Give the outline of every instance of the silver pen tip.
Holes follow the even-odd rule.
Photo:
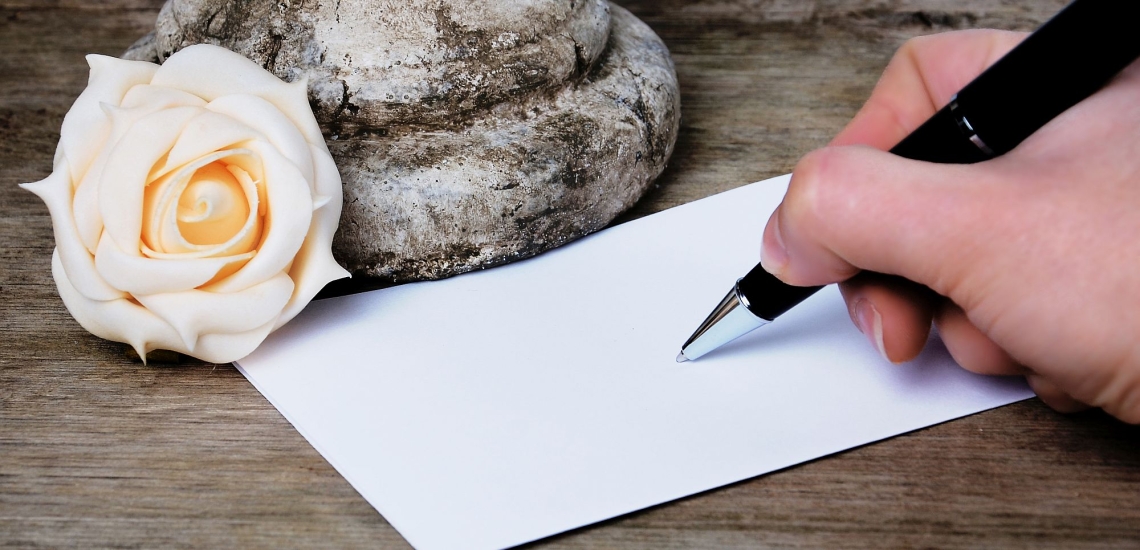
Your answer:
[[[682,352],[681,352],[677,355],[676,360],[677,363],[681,363],[688,362],[689,360],[684,354],[683,350]]]

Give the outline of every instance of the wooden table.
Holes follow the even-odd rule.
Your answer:
[[[0,546],[407,547],[400,537],[231,366],[191,363],[176,367],[145,367],[124,357],[123,347],[87,335],[66,313],[48,273],[53,234],[45,206],[15,185],[47,176],[62,116],[86,82],[85,52],[117,54],[150,27],[162,0],[0,0],[0,300]],[[1034,401],[984,413],[566,534],[536,545],[551,548],[937,547],[1134,548],[1140,545],[1140,432],[1098,413],[1061,417]],[[656,29],[673,51],[683,91],[684,120],[675,156],[660,183],[625,219],[637,217],[790,170],[798,156],[826,142],[859,107],[894,49],[911,36],[964,27],[1034,28],[1063,5],[1061,0],[792,1],[788,0],[631,0],[623,2]]]

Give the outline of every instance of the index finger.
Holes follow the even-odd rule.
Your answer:
[[[832,146],[865,145],[882,150],[889,150],[949,102],[951,97],[1020,42],[1028,33],[989,30],[967,30],[920,37],[909,40],[898,50],[888,65],[868,100],[852,120],[831,142]]]

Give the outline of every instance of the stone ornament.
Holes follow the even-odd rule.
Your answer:
[[[667,48],[649,28],[624,9],[602,0],[168,0],[158,18],[155,31],[138,41],[124,57],[161,62],[180,49],[196,43],[214,43],[239,52],[287,81],[307,80],[310,101],[344,181],[344,210],[333,246],[334,256],[354,274],[390,283],[440,278],[532,256],[604,227],[639,198],[662,171],[675,143],[680,115],[678,84]]]

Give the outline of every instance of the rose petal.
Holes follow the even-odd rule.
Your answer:
[[[314,199],[315,207],[320,208],[327,204],[332,204],[336,209],[338,217],[342,207],[343,195],[342,181],[337,167],[326,144],[322,142],[321,144],[315,144],[310,146],[311,155],[314,161],[315,170],[314,185]]]
[[[80,239],[90,254],[94,254],[99,239],[103,231],[103,224],[98,205],[98,180],[104,168],[107,155],[103,152],[97,157],[84,177],[75,188],[71,207],[75,225]]]
[[[331,251],[331,244],[338,226],[342,208],[341,178],[326,148],[314,145],[312,154],[317,166],[317,190],[328,193],[326,201],[315,208],[309,232],[289,271],[290,277],[297,283],[293,295],[278,319],[275,329],[283,325],[298,314],[325,285],[334,280],[350,277],[350,273],[336,262]]]
[[[306,240],[306,244],[298,254],[289,273],[296,285],[293,295],[280,314],[274,329],[281,327],[293,318],[330,282],[341,279],[351,277],[351,274],[336,262],[328,246],[311,245]],[[314,225],[309,238],[320,239],[321,227]]]
[[[117,106],[127,109],[141,109],[147,114],[176,107],[203,107],[208,103],[199,97],[187,92],[162,86],[148,85],[138,85],[129,89]]]
[[[90,253],[94,254],[99,239],[102,234],[104,225],[99,210],[99,184],[110,152],[112,148],[108,145],[101,150],[76,186],[73,204],[76,225],[83,243]],[[129,109],[102,103],[101,107],[112,122],[110,131],[105,140],[107,144],[115,144],[139,118],[155,112],[156,108],[137,107]],[[153,88],[146,86],[135,86],[132,90],[143,88]],[[199,99],[199,103],[205,103]]]
[[[235,94],[221,97],[210,102],[206,108],[214,112],[229,116],[255,130],[263,136],[280,152],[297,166],[307,181],[314,181],[314,166],[309,144],[290,118],[274,105],[260,97],[246,94]]]
[[[68,278],[58,255],[53,253],[52,271],[61,297],[68,310],[84,329],[103,339],[126,343],[132,346],[140,357],[145,358],[147,352],[156,349],[164,349],[178,352],[210,362],[223,363],[235,361],[248,355],[262,342],[273,328],[273,321],[251,330],[233,334],[204,334],[199,336],[195,350],[190,350],[184,343],[174,327],[146,308],[125,299],[106,301],[90,300],[77,291]]]
[[[222,294],[197,290],[137,297],[139,302],[175,328],[188,349],[195,350],[200,335],[211,333],[236,333],[252,330],[275,320],[293,292],[294,283],[286,274],[282,273],[268,280],[236,293]]]
[[[297,168],[266,142],[255,141],[245,144],[262,159],[265,181],[265,199],[267,211],[263,220],[263,239],[256,256],[234,274],[203,289],[215,292],[235,292],[259,283],[286,269],[301,247],[310,226],[313,213],[309,187]]]
[[[193,107],[180,107],[147,115],[135,122],[122,138],[114,144],[100,179],[99,210],[107,233],[113,238],[121,251],[130,254],[140,254],[138,245],[142,227],[144,192],[152,168],[169,150],[180,134],[184,126],[203,109]]]
[[[152,349],[167,349],[177,351],[186,351],[176,331],[168,324],[152,313],[124,298],[106,301],[92,300],[77,290],[68,276],[58,253],[53,253],[52,272],[60,295],[68,310],[84,329],[101,338],[131,345],[142,358]]]
[[[52,220],[53,230],[57,248],[54,256],[60,257],[61,267],[69,274],[77,292],[91,300],[115,300],[126,296],[124,292],[111,286],[98,275],[93,258],[83,244],[71,212],[72,188],[68,162],[65,157],[61,157],[52,174],[45,179],[38,182],[21,184],[21,186],[39,196],[47,205]]]
[[[167,59],[156,73],[151,82],[155,84],[185,90],[209,101],[231,94],[248,94],[260,96],[279,108],[289,117],[308,142],[313,143],[323,142],[323,137],[308,103],[307,82],[301,81],[287,84],[252,61],[241,55],[217,46],[206,44],[196,44],[180,50]]]
[[[88,55],[86,59],[91,69],[87,88],[82,92],[65,117],[61,127],[61,136],[58,152],[68,159],[70,172],[77,178],[82,178],[99,152],[103,148],[110,125],[100,105],[104,103],[118,105],[124,96],[132,87],[149,82],[158,69],[157,65],[145,62],[129,61],[101,55]]]
[[[114,240],[105,234],[101,239],[95,257],[95,266],[99,273],[108,283],[137,297],[154,294],[185,291],[200,287],[211,281],[220,272],[232,264],[247,261],[255,256],[255,252],[225,257],[192,259],[154,259],[127,253],[119,248]]]
[[[169,151],[169,155],[152,176],[157,178],[205,155],[255,139],[265,139],[264,135],[241,121],[232,117],[203,109],[201,113],[188,122],[183,131]]]
[[[224,363],[237,361],[249,355],[260,345],[273,330],[274,323],[270,322],[258,328],[245,332],[229,334],[219,333],[204,334],[199,337],[195,351],[192,355],[205,361],[217,363]]]
[[[335,216],[336,221],[333,225],[334,231],[338,222],[343,204],[343,189],[341,177],[328,149],[325,143],[317,145],[311,145],[311,154],[315,164],[314,193],[314,210],[327,207],[335,209],[335,214],[329,214]]]

